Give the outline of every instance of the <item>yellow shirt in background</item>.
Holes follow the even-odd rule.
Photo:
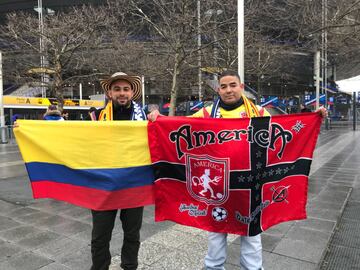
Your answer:
[[[246,113],[245,106],[243,103],[242,105],[232,110],[228,111],[220,107],[220,112],[221,118],[242,118],[246,117]],[[192,115],[191,117],[205,117],[203,109],[200,110]],[[256,105],[259,111],[263,111],[262,115],[265,116],[270,116],[269,112],[264,108],[263,108],[260,106]],[[211,115],[211,113],[213,105],[212,105],[205,108],[207,112]]]

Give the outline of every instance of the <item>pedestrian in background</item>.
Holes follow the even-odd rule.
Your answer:
[[[300,111],[301,113],[312,112],[310,111],[312,110],[307,107],[305,106],[307,105],[301,104],[300,105]]]
[[[90,120],[95,121],[97,120],[96,113],[97,109],[95,107],[91,107],[88,112],[88,116],[86,120]]]
[[[69,112],[65,110],[63,110],[61,114],[61,116],[62,116],[64,120],[69,120]]]
[[[64,119],[61,115],[61,113],[58,109],[56,105],[49,105],[46,112],[43,117],[44,120],[59,121],[64,121]]]

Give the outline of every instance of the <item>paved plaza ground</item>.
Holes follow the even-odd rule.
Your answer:
[[[268,230],[262,234],[265,269],[287,270],[338,269],[360,269],[360,132],[342,128],[322,131],[319,138],[309,180],[308,203],[307,209],[308,215],[307,220],[283,223]],[[0,269],[9,270],[72,270],[89,269],[91,264],[90,251],[91,217],[89,210],[54,200],[33,200],[26,171],[17,146],[13,141],[8,144],[0,145]],[[140,265],[138,269],[194,270],[203,269],[203,261],[207,248],[207,232],[167,222],[154,223],[154,206],[145,207],[143,227],[141,233]],[[239,269],[239,236],[229,234],[227,269]],[[111,245],[113,260],[110,270],[119,269],[119,254],[122,240],[121,223],[117,220]]]

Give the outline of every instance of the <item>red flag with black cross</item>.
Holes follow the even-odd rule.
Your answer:
[[[149,123],[148,132],[152,162],[155,170],[155,221],[171,220],[177,223],[214,232],[222,232],[253,236],[281,222],[306,218],[306,209],[308,178],[313,154],[321,124],[321,117],[315,113],[306,113],[281,116],[235,119],[194,118],[178,117],[159,117],[155,122]]]

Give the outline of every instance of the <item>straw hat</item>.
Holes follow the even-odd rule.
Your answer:
[[[120,72],[116,72],[107,79],[101,80],[100,79],[100,84],[104,91],[107,92],[109,91],[112,83],[119,80],[124,80],[130,83],[134,92],[133,100],[137,100],[140,99],[141,95],[141,79],[139,76],[127,75],[126,73]]]

